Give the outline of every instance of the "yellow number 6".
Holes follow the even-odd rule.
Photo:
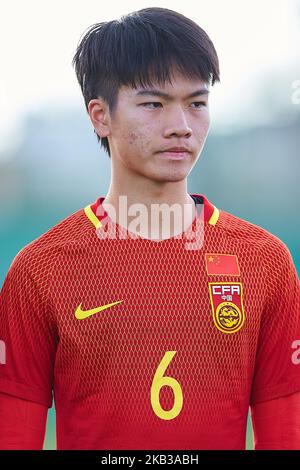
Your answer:
[[[151,401],[152,407],[156,415],[160,418],[165,420],[169,420],[173,419],[178,416],[182,408],[183,404],[183,398],[181,386],[177,380],[171,377],[163,376],[164,373],[172,359],[176,353],[176,351],[167,351],[164,356],[160,363],[154,376],[153,381],[151,387]],[[174,396],[174,403],[172,409],[167,411],[162,408],[159,399],[159,395],[160,391],[163,386],[169,386],[172,388]]]

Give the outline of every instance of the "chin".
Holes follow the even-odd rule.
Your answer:
[[[166,173],[160,172],[162,173],[158,173],[150,175],[148,177],[153,180],[159,182],[179,182],[184,180],[187,178],[188,174],[187,172],[182,172]]]

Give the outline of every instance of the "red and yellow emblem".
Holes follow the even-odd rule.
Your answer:
[[[213,319],[216,327],[221,331],[228,334],[235,333],[241,329],[245,321],[245,316],[243,304],[243,290],[242,283],[238,282],[209,282],[209,291],[213,314]]]

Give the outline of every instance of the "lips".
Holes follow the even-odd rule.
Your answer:
[[[161,151],[164,152],[172,152],[172,153],[176,152],[180,153],[189,152],[191,151],[187,148],[185,147],[171,147],[173,148],[169,148]]]
[[[158,153],[164,158],[168,158],[170,159],[181,160],[186,159],[190,154],[189,152],[185,151],[171,151],[167,150],[169,151],[163,151]]]

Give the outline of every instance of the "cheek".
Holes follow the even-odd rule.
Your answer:
[[[119,132],[114,134],[114,135],[119,147],[122,148],[123,153],[125,148],[132,148],[137,146],[139,141],[139,133],[133,130],[132,131],[132,127],[125,124],[125,125],[119,128]]]
[[[202,139],[206,136],[209,130],[210,124],[210,117],[208,113],[207,115],[203,116],[200,123],[197,127],[196,131],[196,135],[200,137]]]
[[[132,131],[127,134],[127,137],[128,145],[137,148],[142,151],[144,151],[150,148],[152,142],[153,145],[153,138],[151,138],[151,135],[155,135],[154,131],[148,128],[146,132],[139,131],[141,132]]]
[[[128,136],[128,141],[129,145],[135,145],[135,144],[138,139],[138,135],[136,133],[132,132],[130,132]]]
[[[143,135],[143,134],[135,132],[130,132],[123,138],[126,138],[127,142],[129,147],[139,148],[139,149],[143,150],[145,146],[145,138]]]

